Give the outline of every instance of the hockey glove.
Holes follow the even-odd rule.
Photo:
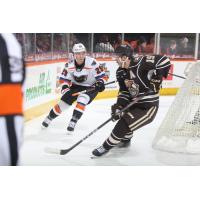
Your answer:
[[[127,69],[125,69],[119,68],[116,73],[116,77],[118,81],[122,80],[129,79],[129,73]]]
[[[121,112],[120,111],[123,107],[121,105],[115,104],[111,106],[111,113],[112,121],[115,121],[120,119],[124,114],[124,112],[119,113]]]
[[[162,81],[162,77],[156,76],[158,75],[153,74],[150,81],[150,89],[151,89],[155,92],[159,92],[159,91],[161,87]]]
[[[63,85],[61,89],[61,94],[63,95],[70,90],[69,86],[67,85]]]
[[[103,80],[97,80],[95,84],[94,83],[95,89],[96,91],[101,92],[105,90],[105,86]]]

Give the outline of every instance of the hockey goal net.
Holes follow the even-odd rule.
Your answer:
[[[200,154],[200,63],[194,63],[190,69],[187,77],[182,86],[177,94],[162,123],[158,130],[153,142],[153,148],[155,149],[167,151],[172,152],[183,153]]]

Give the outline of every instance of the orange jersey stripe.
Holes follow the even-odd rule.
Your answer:
[[[22,114],[23,110],[23,97],[21,89],[21,84],[0,84],[0,115],[20,114]]]
[[[66,83],[70,86],[72,85],[71,82],[71,81],[59,79],[59,83],[61,84]]]
[[[59,83],[62,84],[66,81],[63,80],[59,80]]]

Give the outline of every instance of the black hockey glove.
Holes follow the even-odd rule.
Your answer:
[[[111,113],[112,121],[115,121],[120,119],[124,114],[124,112],[119,113],[120,111],[123,107],[121,105],[115,104],[111,106]]]
[[[63,85],[61,89],[61,94],[63,95],[70,90],[69,86],[67,85]]]
[[[116,77],[118,81],[122,80],[129,79],[129,71],[126,69],[119,68],[116,73]]]
[[[101,92],[105,90],[105,86],[103,80],[97,80],[95,84],[94,83],[95,89],[96,91]]]
[[[150,89],[151,89],[155,92],[159,92],[159,91],[161,87],[162,81],[162,77],[161,77],[157,75],[153,74],[150,81]]]

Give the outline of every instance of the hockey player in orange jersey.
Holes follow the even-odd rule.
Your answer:
[[[73,132],[78,120],[80,119],[85,110],[86,106],[92,102],[99,92],[101,92],[105,89],[104,82],[106,78],[105,71],[102,71],[99,65],[95,59],[86,55],[86,50],[85,46],[81,43],[73,45],[73,55],[74,59],[71,59],[65,66],[60,77],[60,81],[62,88],[61,92],[62,96],[60,100],[50,111],[48,115],[42,123],[42,128],[47,128],[52,121],[54,119],[59,116],[62,112],[66,110],[71,106],[73,102],[77,101],[72,117],[68,125],[67,129],[68,133]],[[94,90],[85,93],[78,96],[73,96],[74,93],[79,92],[83,90],[89,89],[94,87]]]

